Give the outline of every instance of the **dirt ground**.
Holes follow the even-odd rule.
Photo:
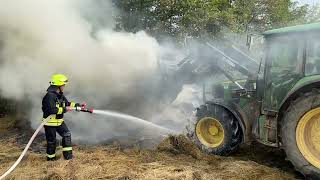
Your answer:
[[[80,145],[74,147],[75,159],[66,162],[62,157],[56,162],[45,162],[45,143],[43,143],[43,138],[39,137],[36,143],[32,147],[27,156],[13,173],[6,179],[45,179],[49,180],[76,179],[116,179],[120,180],[139,179],[171,179],[188,180],[213,179],[217,180],[222,179],[242,180],[253,179],[269,180],[280,179],[302,179],[302,176],[295,172],[290,164],[286,161],[282,153],[271,150],[267,150],[258,146],[245,146],[241,148],[239,152],[229,157],[221,157],[203,154],[190,142],[183,136],[170,136],[158,145],[157,149],[151,150],[140,149],[135,147],[127,148],[123,148],[117,145],[99,146],[88,146]],[[3,174],[14,162],[19,156],[23,148],[26,143],[24,139],[30,134],[23,135],[10,124],[10,120],[5,118],[0,118],[0,174]],[[57,151],[61,157],[61,149]]]

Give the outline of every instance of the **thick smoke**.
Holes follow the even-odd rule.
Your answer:
[[[157,86],[159,79],[157,68],[157,61],[161,48],[155,39],[142,32],[135,33],[113,32],[113,16],[116,12],[112,7],[110,1],[99,1],[102,5],[96,4],[91,1],[81,1],[75,0],[71,1],[59,0],[52,1],[32,0],[1,0],[0,5],[0,37],[1,43],[0,90],[2,96],[19,100],[30,100],[31,113],[30,120],[34,128],[40,123],[41,115],[41,100],[48,85],[51,74],[62,73],[67,75],[71,81],[66,90],[68,100],[81,101],[87,101],[89,105],[99,108],[105,108],[133,114],[143,118],[149,118],[155,121],[161,121],[161,113],[153,117],[154,112],[158,110],[161,99],[158,95],[161,90]],[[75,139],[92,142],[97,142],[113,138],[133,136],[132,133],[144,131],[147,127],[96,115],[77,114],[73,113],[66,115],[67,122],[72,130]]]

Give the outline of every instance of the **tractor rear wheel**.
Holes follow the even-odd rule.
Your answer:
[[[210,102],[205,105],[200,106],[197,110],[193,118],[187,128],[188,132],[188,136],[200,149],[209,154],[223,155],[227,155],[236,150],[237,150],[242,140],[242,131],[240,125],[238,121],[230,111],[223,107],[219,105]]]
[[[320,94],[316,91],[301,94],[301,96],[293,101],[285,113],[282,121],[281,128],[281,139],[283,147],[287,155],[287,158],[290,160],[297,170],[304,174],[306,178],[311,179],[320,179]]]

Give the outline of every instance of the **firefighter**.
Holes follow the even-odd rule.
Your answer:
[[[42,104],[43,117],[44,119],[51,115],[52,115],[49,121],[44,125],[45,133],[47,144],[47,160],[49,161],[56,160],[56,153],[55,155],[56,147],[56,132],[62,137],[63,155],[66,160],[69,160],[73,158],[72,151],[71,137],[71,133],[68,128],[63,119],[64,113],[71,111],[77,107],[86,106],[84,102],[81,106],[79,103],[69,102],[63,93],[64,89],[68,82],[68,78],[62,74],[56,74],[51,77],[50,85],[45,96],[43,97]]]

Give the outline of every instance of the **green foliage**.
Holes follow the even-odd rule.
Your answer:
[[[307,22],[311,23],[314,22],[320,22],[320,4],[317,5],[313,7],[309,8],[307,18]]]
[[[282,27],[290,25],[302,23],[305,19],[307,14],[308,9],[308,5],[301,6],[297,6],[297,3],[290,0],[237,0],[234,6],[236,10],[238,27],[240,28],[239,30],[243,32],[250,31],[255,31],[260,32],[271,29],[276,28]]]
[[[131,32],[135,32],[140,30],[144,30],[157,37],[166,36],[170,36],[178,38],[189,36],[196,38],[218,37],[226,28],[228,31],[241,33],[246,32],[261,32],[266,30],[300,23],[304,23],[311,8],[306,5],[302,6],[298,6],[293,0],[182,0],[113,0],[114,5],[120,10],[116,18],[118,23],[117,30],[123,30]]]
[[[187,0],[183,1],[169,0],[156,0],[152,1],[132,0],[118,0],[114,3],[120,10],[120,16],[118,16],[118,20],[122,23],[122,30],[134,32],[143,29],[157,36],[165,35],[183,37],[187,35],[195,37],[211,34],[217,34],[225,26],[232,26],[234,20],[234,16],[232,12],[232,6],[228,0]]]

